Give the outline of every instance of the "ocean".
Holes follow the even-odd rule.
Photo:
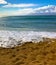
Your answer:
[[[31,42],[39,42],[40,40],[43,41],[43,37],[48,38],[56,38],[56,15],[39,15],[37,16],[14,16],[0,17],[0,47],[2,44],[3,47],[7,47],[13,45],[11,46],[16,45],[20,43],[33,41]]]
[[[9,30],[29,30],[42,31],[56,31],[56,15],[44,15],[40,16],[41,15],[37,16],[11,16],[0,18],[0,29],[6,30],[4,29]]]

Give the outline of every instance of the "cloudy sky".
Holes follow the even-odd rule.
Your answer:
[[[13,16],[17,15],[15,16],[19,15],[17,16],[24,15],[37,15],[42,14],[40,15],[47,14],[56,14],[56,0],[0,0],[0,17],[7,16]]]

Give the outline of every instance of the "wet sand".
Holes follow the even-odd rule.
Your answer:
[[[11,48],[4,48],[0,47],[0,65],[56,65],[56,39],[44,39],[44,41],[42,42],[37,43],[27,42],[20,46],[18,46]]]

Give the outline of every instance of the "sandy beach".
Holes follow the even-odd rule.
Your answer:
[[[18,46],[10,48],[4,48],[0,47],[0,65],[56,65],[56,39],[49,39],[47,38],[43,40],[45,41],[41,42],[41,41],[37,43],[27,42],[20,46]]]

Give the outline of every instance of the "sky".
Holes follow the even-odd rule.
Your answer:
[[[56,14],[56,0],[0,0],[0,17],[7,16],[14,16],[27,15],[43,15],[43,14],[47,15],[48,13],[48,15],[52,14]]]

